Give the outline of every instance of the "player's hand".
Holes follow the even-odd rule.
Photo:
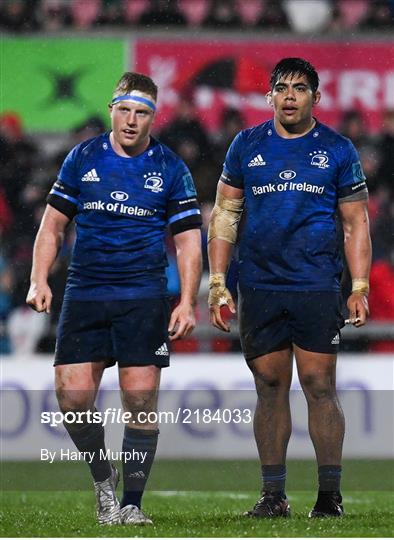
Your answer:
[[[210,313],[210,321],[213,326],[225,332],[230,332],[230,325],[222,319],[221,306],[228,306],[231,313],[235,314],[236,310],[232,295],[225,285],[225,278],[224,274],[212,274],[210,278],[208,302]]]
[[[364,325],[369,315],[369,309],[367,295],[363,293],[352,293],[349,297],[347,302],[347,306],[349,311],[349,315],[350,321],[355,327],[359,327]]]
[[[196,324],[193,306],[189,303],[184,302],[184,303],[181,302],[172,312],[168,328],[170,339],[172,341],[188,336],[193,330]]]
[[[50,313],[50,311],[52,300],[52,293],[50,288],[47,283],[43,284],[39,284],[32,282],[26,299],[26,303],[33,309],[38,312],[43,312]]]

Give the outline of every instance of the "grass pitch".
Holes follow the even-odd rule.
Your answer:
[[[243,517],[242,512],[253,506],[258,495],[257,491],[244,490],[244,483],[239,481],[243,490],[237,489],[230,477],[227,489],[193,489],[197,477],[210,483],[225,486],[229,471],[234,470],[236,478],[243,468],[247,479],[250,470],[255,474],[258,469],[255,462],[208,462],[204,461],[182,462],[169,462],[161,461],[156,464],[150,485],[156,489],[146,491],[143,508],[154,521],[154,526],[141,527],[123,526],[98,526],[95,521],[93,491],[84,488],[78,491],[60,491],[8,490],[11,484],[2,482],[0,531],[1,536],[22,537],[359,537],[392,537],[394,532],[393,493],[393,465],[387,461],[366,462],[360,461],[345,461],[344,501],[346,516],[342,519],[309,520],[307,515],[315,500],[315,465],[311,462],[290,462],[288,492],[292,513],[292,519],[258,520]],[[189,481],[190,489],[157,490],[167,486],[168,480],[165,473],[169,470],[175,488],[179,488],[172,473],[177,469],[182,471],[181,477],[185,480],[185,470],[192,471]],[[26,476],[34,475],[37,464],[3,464],[2,470],[23,469]],[[78,464],[75,475],[79,472],[84,480],[88,474],[83,464]],[[70,469],[66,463],[57,463],[57,475]],[[212,472],[216,468],[216,484],[212,480]],[[53,477],[55,470],[47,468],[49,474]]]

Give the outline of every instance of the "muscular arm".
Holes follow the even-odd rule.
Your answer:
[[[194,305],[195,305],[201,277],[202,267],[201,244],[201,233],[199,229],[191,229],[175,235],[174,240],[176,249],[177,263],[180,278],[181,288],[181,297],[180,302],[176,308],[172,311],[169,327],[170,339],[173,340],[189,335],[195,326]]]
[[[221,303],[228,305],[230,310],[235,314],[235,306],[230,293],[225,286],[225,277],[230,263],[233,250],[233,243],[214,235],[209,241],[208,246],[208,255],[210,271],[210,295],[209,302],[211,323],[217,328],[227,332],[230,331],[229,325],[223,320],[220,311]],[[237,199],[239,200],[243,198],[243,190],[229,186],[219,180],[217,193],[228,199]],[[215,219],[214,210],[211,216],[210,223],[210,234],[215,225]],[[219,303],[217,303],[217,296],[219,296]]]
[[[367,200],[362,200],[351,202],[344,202],[339,205],[339,210],[344,232],[344,242],[345,256],[353,283],[352,292],[347,302],[350,318],[353,321],[360,320],[355,322],[355,326],[360,326],[364,325],[369,314],[368,303],[367,299],[368,291],[364,287],[360,287],[355,280],[363,280],[367,283],[369,279],[370,268],[371,264],[371,243],[369,231],[369,223],[367,205]]]
[[[30,288],[25,302],[38,312],[46,311],[49,314],[52,300],[52,294],[48,284],[48,278],[50,270],[56,258],[59,249],[62,243],[65,229],[70,221],[68,217],[49,205],[47,205],[34,245]]]

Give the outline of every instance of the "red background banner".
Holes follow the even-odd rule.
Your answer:
[[[216,129],[219,124],[221,111],[227,106],[242,109],[248,126],[260,123],[273,116],[264,96],[268,89],[269,74],[275,64],[283,57],[300,56],[310,61],[319,72],[322,99],[315,112],[319,120],[333,127],[337,126],[344,112],[348,110],[362,110],[369,130],[374,131],[381,129],[383,112],[388,109],[394,110],[394,42],[370,42],[366,41],[297,43],[293,42],[213,40],[209,41],[142,39],[135,42],[133,54],[136,64],[130,68],[149,74],[159,86],[159,115],[156,122],[157,129],[170,120],[182,94],[193,97],[201,120],[208,129]]]

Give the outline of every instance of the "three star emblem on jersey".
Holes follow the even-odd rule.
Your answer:
[[[312,157],[311,161],[311,165],[316,166],[321,169],[325,169],[331,166],[328,163],[329,159],[326,151],[317,150],[310,153],[308,155]]]
[[[146,174],[144,174],[145,181],[144,188],[156,193],[163,191],[162,184],[163,186],[163,178],[161,178],[161,173],[159,172],[149,172]]]
[[[259,154],[251,160],[248,164],[248,168],[249,167],[263,166],[267,164],[266,163],[261,155],[262,154]]]
[[[81,179],[82,182],[98,182],[100,181],[100,177],[98,176],[95,168],[94,168],[89,171],[90,172],[85,173],[83,177]]]

